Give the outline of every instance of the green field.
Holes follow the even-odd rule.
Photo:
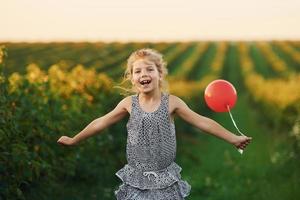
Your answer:
[[[161,52],[168,64],[170,91],[184,100],[195,112],[213,119],[232,132],[237,133],[231,121],[228,113],[215,113],[208,109],[203,99],[204,87],[197,87],[214,79],[226,79],[234,85],[238,94],[238,99],[232,113],[241,131],[254,139],[242,155],[231,145],[192,126],[179,118],[175,118],[177,141],[177,156],[176,161],[182,168],[182,178],[193,186],[188,200],[206,199],[211,200],[230,200],[234,199],[251,200],[255,199],[262,200],[295,200],[300,198],[300,157],[300,41],[234,42],[211,42],[165,43],[4,43],[0,56],[0,65],[2,73],[1,83],[0,160],[0,199],[50,199],[62,200],[67,199],[115,199],[113,192],[121,182],[114,174],[126,163],[125,149],[126,141],[126,126],[127,118],[77,146],[68,148],[60,146],[55,142],[62,135],[74,136],[94,119],[103,115],[112,110],[123,97],[111,87],[121,82],[127,59],[131,52],[140,48],[151,47]],[[81,81],[75,89],[67,84],[77,78]],[[38,82],[43,73],[49,76],[50,81]],[[184,82],[183,86],[177,86],[176,79]],[[99,75],[103,78],[94,78],[93,74]],[[93,86],[99,81],[100,87]],[[84,70],[95,70],[90,73]],[[15,83],[21,77],[22,81]],[[13,84],[16,88],[11,90]]]

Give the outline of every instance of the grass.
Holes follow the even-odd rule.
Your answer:
[[[191,195],[187,198],[188,200],[205,199],[209,200],[228,199],[267,199],[297,199],[300,195],[296,188],[299,173],[294,170],[282,172],[280,161],[274,161],[274,157],[280,152],[282,152],[282,147],[289,145],[288,140],[287,133],[278,134],[266,127],[261,122],[262,118],[261,114],[249,106],[249,101],[247,95],[241,95],[237,104],[232,112],[238,126],[242,132],[253,138],[252,142],[246,149],[242,155],[231,145],[224,141],[196,130],[194,134],[190,134],[180,133],[180,140],[178,140],[178,157],[177,162],[181,165],[183,169],[182,173],[183,179],[188,181],[192,186]],[[228,113],[221,113],[208,116],[213,119],[232,132],[237,133],[233,126]],[[294,168],[291,164],[290,169]]]

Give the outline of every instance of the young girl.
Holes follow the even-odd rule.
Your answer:
[[[179,165],[175,163],[176,153],[176,138],[175,131],[174,116],[177,115],[187,122],[204,131],[223,139],[238,148],[243,149],[249,144],[252,138],[244,136],[238,136],[225,129],[215,121],[200,115],[191,110],[179,97],[169,94],[165,92],[166,82],[164,78],[167,73],[166,64],[163,59],[161,54],[152,49],[141,49],[132,53],[128,60],[127,67],[125,74],[126,78],[131,81],[132,85],[131,91],[135,92],[135,94],[124,98],[112,111],[105,115],[92,121],[86,128],[72,138],[63,135],[57,142],[63,145],[74,145],[83,140],[99,132],[120,120],[129,113],[130,117],[127,124],[127,128],[128,134],[127,139],[126,154],[128,163],[121,169],[116,174],[123,182],[115,192],[115,195],[118,200],[168,200],[182,200],[190,194],[191,186],[187,182],[181,179],[180,173],[182,169]]]

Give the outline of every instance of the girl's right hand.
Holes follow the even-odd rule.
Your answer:
[[[58,143],[62,145],[69,146],[75,145],[76,143],[75,144],[74,139],[67,136],[62,136],[62,138],[61,136],[57,142]]]

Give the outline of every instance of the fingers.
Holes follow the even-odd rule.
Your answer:
[[[245,145],[241,144],[243,145],[238,146],[238,149],[240,149],[244,150],[246,147],[246,145]]]
[[[60,140],[57,140],[57,143],[61,145],[66,145],[65,141],[63,136],[58,139]]]
[[[247,138],[244,142],[240,142],[242,143],[237,147],[240,149],[244,150],[249,143],[251,142],[252,138],[251,137]]]
[[[58,143],[64,146],[72,146],[77,144],[72,140],[74,139],[66,136],[63,136],[58,139],[60,140],[57,140],[57,144]]]
[[[63,141],[58,140],[57,143],[61,145],[65,145],[63,142]]]

